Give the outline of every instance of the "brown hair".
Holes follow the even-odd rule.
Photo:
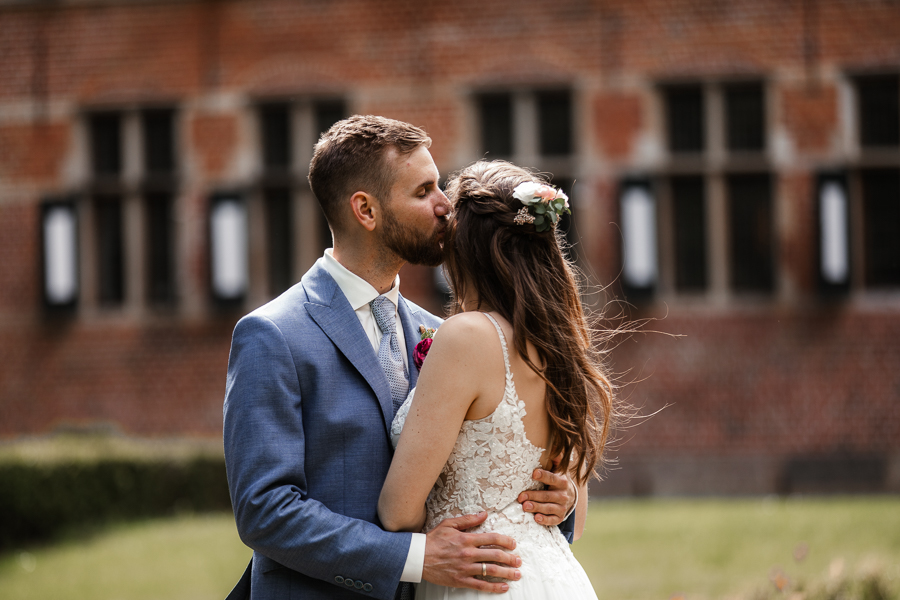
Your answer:
[[[514,218],[523,205],[512,195],[516,185],[530,181],[546,183],[546,178],[500,160],[477,162],[453,175],[447,185],[447,194],[453,206],[453,214],[446,239],[446,265],[453,295],[451,313],[459,313],[471,287],[479,302],[498,312],[512,324],[514,346],[519,355],[546,383],[550,433],[549,448],[552,456],[561,458],[558,471],[573,474],[580,484],[587,480],[601,459],[615,412],[613,386],[605,372],[582,306],[575,270],[563,251],[562,237],[555,227],[539,234],[533,224],[515,225]],[[527,341],[537,349],[541,365],[531,362],[527,350]]]
[[[432,142],[425,131],[408,123],[373,115],[356,115],[336,123],[321,136],[315,147],[308,177],[311,189],[318,200],[332,229],[339,228],[341,220],[339,207],[342,200],[357,191],[364,191],[382,200],[388,199],[393,180],[393,169],[390,163],[388,149],[393,148],[402,156],[407,156],[421,146],[429,148]]]

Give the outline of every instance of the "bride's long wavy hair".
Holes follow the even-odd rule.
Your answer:
[[[601,460],[615,414],[613,385],[606,373],[582,305],[576,271],[565,254],[562,234],[554,227],[539,234],[533,224],[515,225],[514,218],[523,205],[513,195],[514,189],[523,182],[547,183],[546,178],[505,161],[478,161],[452,175],[446,191],[454,210],[445,243],[446,270],[452,290],[450,313],[460,313],[467,299],[478,298],[478,307],[485,306],[498,312],[512,324],[514,346],[519,355],[546,382],[550,432],[549,450],[552,456],[561,458],[556,471],[573,475],[580,485],[588,480]],[[527,341],[536,348],[540,361],[538,365],[528,357]]]

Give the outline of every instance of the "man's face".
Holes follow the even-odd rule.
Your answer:
[[[405,261],[416,265],[437,266],[443,262],[443,242],[450,211],[449,201],[438,186],[439,173],[427,148],[420,146],[408,157],[400,157],[394,151],[392,159],[395,166],[394,181],[388,201],[382,203],[382,240],[386,248]]]

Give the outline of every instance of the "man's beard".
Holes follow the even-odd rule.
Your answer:
[[[440,235],[446,228],[436,228],[429,232],[421,232],[399,221],[391,210],[386,208],[383,222],[384,232],[384,243],[386,247],[404,261],[412,264],[433,267],[439,266],[444,260],[443,246]]]

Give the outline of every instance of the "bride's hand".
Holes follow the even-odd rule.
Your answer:
[[[518,501],[523,505],[524,512],[535,513],[535,522],[547,526],[556,526],[563,522],[574,506],[577,500],[577,491],[574,482],[564,475],[555,473],[542,469],[536,469],[533,475],[533,479],[544,484],[545,489],[523,492],[518,497]]]

